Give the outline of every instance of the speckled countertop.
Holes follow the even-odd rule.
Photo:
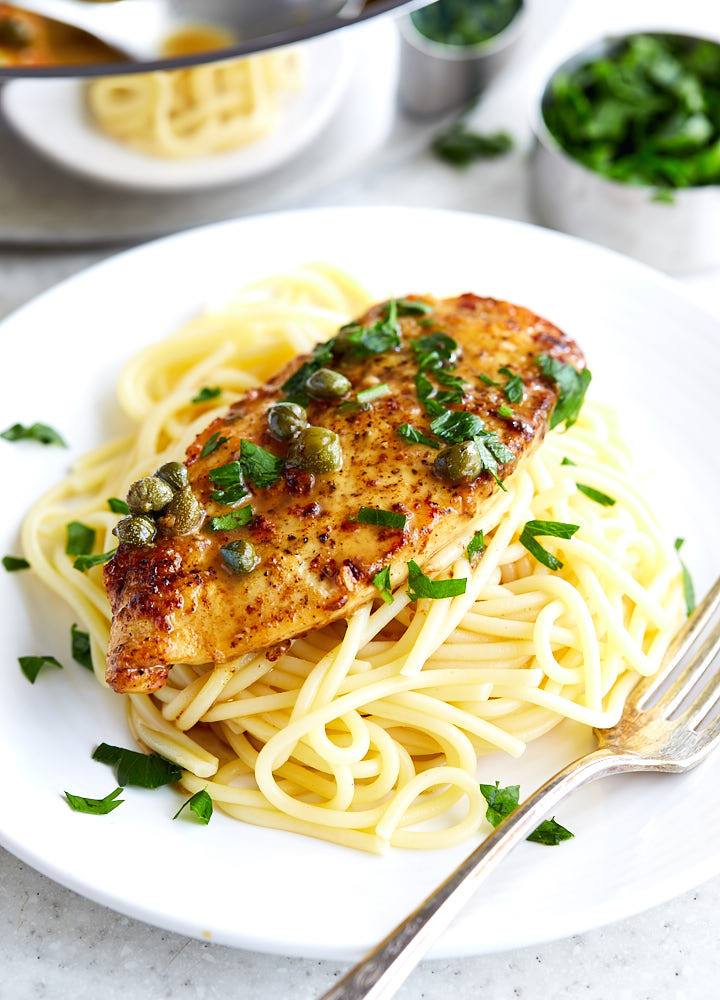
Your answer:
[[[345,967],[340,963],[266,956],[195,941],[118,915],[59,886],[0,849],[0,1000],[85,1000],[158,1000],[171,997],[276,1000],[311,1000],[329,988]],[[707,1000],[720,994],[720,876],[674,900],[622,922],[566,940],[491,956],[424,963],[412,976],[398,997],[463,1000],[521,998],[528,1000]],[[532,220],[527,197],[527,166],[523,148],[502,162],[480,166],[461,174],[453,173],[416,148],[399,159],[388,158],[382,167],[368,170],[305,201],[305,205],[358,204],[402,204],[456,208]],[[4,250],[0,252],[0,317],[56,282],[107,255],[112,251]],[[687,279],[686,285],[706,306],[720,314],[720,271]],[[710,1],[707,16],[717,18],[717,10]]]

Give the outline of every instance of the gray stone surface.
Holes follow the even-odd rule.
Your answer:
[[[62,888],[0,850],[0,1000],[129,1000],[161,1000],[185,996],[197,1000],[312,1000],[330,987],[345,967],[339,963],[268,956],[204,943],[156,929],[102,908]],[[720,878],[640,916],[571,939],[491,956],[423,963],[398,995],[399,1000],[515,1000],[710,1000],[718,995],[717,977],[720,970]]]

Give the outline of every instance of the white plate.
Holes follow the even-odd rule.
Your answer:
[[[5,487],[0,493],[0,552],[17,552],[16,528],[30,500],[62,474],[71,458],[118,430],[120,422],[113,396],[113,380],[126,357],[172,330],[210,299],[246,281],[313,259],[329,258],[360,276],[377,296],[429,291],[444,295],[470,290],[520,302],[549,317],[581,342],[595,375],[595,392],[620,406],[640,465],[656,464],[668,533],[687,536],[686,557],[703,592],[720,565],[717,488],[720,477],[720,403],[716,388],[720,346],[718,323],[685,298],[679,286],[630,260],[558,234],[504,220],[424,210],[361,208],[270,215],[199,229],[132,250],[69,280],[22,309],[0,327],[5,372],[14,372],[0,395],[0,425],[40,420],[54,424],[72,444],[72,452],[0,442]],[[380,938],[461,860],[470,845],[431,853],[398,851],[382,859],[281,832],[240,825],[218,813],[207,828],[169,822],[181,799],[173,789],[130,790],[124,806],[105,818],[75,814],[62,801],[62,790],[100,797],[110,789],[108,769],[89,758],[98,741],[130,745],[119,698],[101,689],[68,655],[70,615],[29,573],[0,574],[4,667],[0,677],[0,758],[3,762],[3,806],[0,812],[0,842],[34,867],[93,899],[166,928],[247,948],[310,956],[354,957]],[[720,871],[719,758],[684,776],[627,776],[586,788],[558,809],[559,818],[577,837],[554,850],[524,843],[485,885],[432,952],[436,956],[464,955],[516,947],[578,932],[653,905]],[[488,759],[480,770],[485,781],[519,782],[527,793],[587,743],[566,726],[534,745],[523,760]],[[29,685],[16,664],[17,655],[53,652],[66,666]],[[643,413],[652,441],[641,428]]]
[[[8,120],[17,133],[39,152],[66,169],[94,180],[120,187],[164,192],[195,189],[241,182],[268,172],[288,161],[310,143],[329,120],[342,98],[354,62],[355,44],[347,31],[305,43],[303,47],[307,57],[307,79],[302,91],[288,98],[284,106],[282,125],[275,131],[244,148],[193,159],[176,160],[150,156],[134,150],[106,136],[93,124],[86,105],[85,82],[71,79],[16,80],[6,84],[2,94],[3,109]]]

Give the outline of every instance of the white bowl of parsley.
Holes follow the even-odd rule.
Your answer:
[[[542,223],[625,252],[671,273],[700,271],[720,263],[720,42],[672,33],[647,32],[603,40],[572,57],[552,74],[542,95],[535,123],[537,141],[533,163],[532,189],[536,214]]]
[[[506,62],[521,31],[525,12],[525,0],[437,0],[398,22],[402,42],[399,92],[402,108],[411,114],[425,116],[438,115],[469,101],[477,95]]]

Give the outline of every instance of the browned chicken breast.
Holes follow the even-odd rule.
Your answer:
[[[169,507],[154,514],[157,531],[149,545],[122,541],[105,569],[105,583],[113,611],[106,679],[116,691],[152,691],[162,686],[173,663],[220,663],[247,652],[275,646],[350,613],[379,593],[372,579],[387,566],[402,567],[413,558],[420,566],[468,525],[522,459],[543,438],[559,394],[555,378],[545,376],[538,358],[543,355],[581,371],[585,363],[577,345],[550,323],[520,306],[469,294],[446,300],[412,297],[378,305],[311,356],[300,357],[262,387],[249,392],[203,432],[188,450],[185,463],[202,522],[188,529]],[[375,525],[357,521],[361,506],[391,513]],[[289,396],[297,406],[270,410]]]

